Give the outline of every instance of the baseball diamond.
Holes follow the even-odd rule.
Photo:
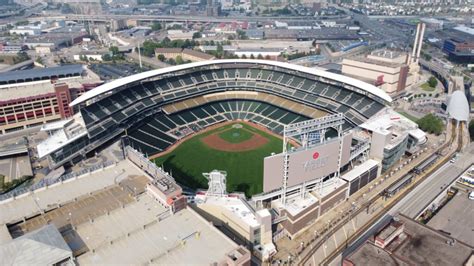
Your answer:
[[[172,172],[176,180],[180,183],[191,188],[207,188],[207,181],[202,175],[203,172],[209,172],[215,169],[226,169],[228,175],[227,190],[245,192],[247,196],[262,192],[263,180],[263,158],[270,155],[274,152],[281,152],[282,140],[274,134],[251,123],[245,122],[236,123],[225,123],[221,126],[201,131],[201,133],[193,136],[183,142],[178,143],[176,147],[170,152],[155,159],[154,162],[158,165],[163,166],[165,170]],[[243,126],[240,128],[234,128],[237,124]]]

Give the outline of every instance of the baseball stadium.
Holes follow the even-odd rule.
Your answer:
[[[180,184],[194,189],[206,187],[206,180],[200,173],[222,168],[228,172],[228,191],[243,191],[249,196],[262,191],[263,158],[283,150],[281,136],[285,125],[296,123],[339,113],[344,114],[343,132],[356,127],[384,108],[391,98],[378,88],[368,84],[345,76],[281,62],[242,59],[238,60],[219,60],[193,63],[145,72],[110,82],[91,90],[73,101],[70,105],[77,114],[72,119],[62,122],[61,129],[57,131],[37,148],[41,157],[48,156],[51,168],[69,164],[93,154],[97,150],[119,139],[141,152],[173,175]],[[332,135],[329,129],[325,134]]]

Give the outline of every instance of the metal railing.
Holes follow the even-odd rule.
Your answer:
[[[11,191],[0,195],[0,202],[8,199],[14,197],[27,193],[32,192],[41,188],[45,187],[68,180],[74,178],[82,176],[105,168],[116,163],[112,161],[104,163],[75,172],[63,175],[57,178],[53,179],[43,179],[36,183],[28,187],[14,189]]]

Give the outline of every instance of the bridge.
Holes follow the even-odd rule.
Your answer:
[[[242,17],[218,17],[196,16],[174,15],[176,16],[166,15],[132,15],[134,16],[126,15],[109,14],[99,15],[65,14],[67,15],[55,16],[57,17],[52,16],[46,17],[41,15],[37,16],[33,16],[28,18],[29,21],[47,20],[56,19],[78,21],[101,22],[103,23],[108,22],[113,19],[118,20],[122,19],[127,20],[132,18],[135,20],[145,22],[152,22],[156,21],[163,22],[201,22],[206,23],[213,22],[213,23],[242,21],[255,22],[274,22],[275,20],[286,21],[296,21],[319,20],[323,19],[323,17],[313,18],[315,17],[288,16],[274,17],[276,16]],[[340,15],[336,16],[326,16],[325,19],[350,19],[350,16],[346,15]]]
[[[458,80],[453,76],[449,73],[449,71],[444,68],[440,64],[430,61],[425,60],[420,58],[419,62],[421,67],[426,70],[431,72],[437,79],[441,81],[445,89],[445,92],[448,93],[452,92],[455,90],[464,90],[463,85],[464,87],[463,80]]]

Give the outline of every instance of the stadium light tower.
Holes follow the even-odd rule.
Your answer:
[[[226,180],[227,172],[224,171],[214,170],[209,173],[203,173],[204,177],[209,180],[208,185],[208,189],[206,193],[206,196],[213,196],[222,197],[226,195],[227,195],[226,186]]]

